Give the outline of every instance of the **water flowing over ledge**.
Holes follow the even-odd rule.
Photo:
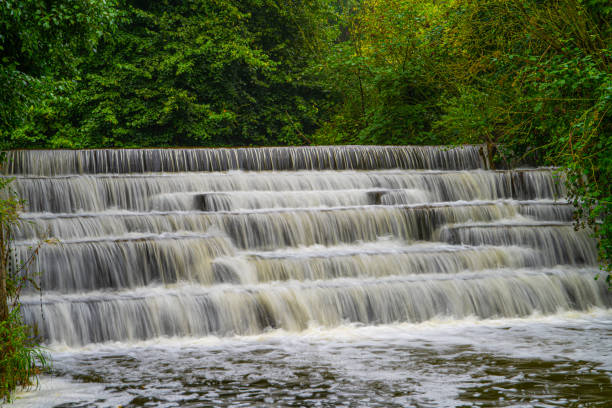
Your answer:
[[[549,168],[490,171],[480,145],[460,148],[425,147],[338,146],[322,147],[215,149],[159,149],[8,152],[12,163],[6,173],[15,176],[14,188],[27,202],[24,221],[14,229],[16,262],[24,261],[38,238],[57,237],[61,243],[42,247],[35,267],[39,269],[43,298],[26,291],[22,311],[27,322],[36,325],[47,342],[80,347],[103,342],[140,342],[165,337],[195,337],[255,335],[277,330],[297,333],[314,326],[329,329],[347,324],[380,325],[423,322],[434,319],[501,319],[612,307],[612,297],[602,282],[594,280],[597,250],[588,230],[575,231],[571,223],[573,208],[567,203],[563,174]]]
[[[313,147],[280,147],[205,149],[115,149],[80,150],[21,150],[8,152],[9,167],[6,174],[55,175],[72,174],[171,172],[187,172],[241,170],[257,171],[270,170],[306,170],[389,169],[393,168],[412,169],[473,169],[486,167],[486,157],[482,146],[468,146],[453,148],[444,148],[433,146],[317,146]]]

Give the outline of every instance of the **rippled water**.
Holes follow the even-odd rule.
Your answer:
[[[53,374],[42,377],[40,389],[19,394],[15,406],[67,407],[86,406],[329,406],[366,406],[370,407],[433,406],[609,406],[612,399],[612,311],[595,310],[589,313],[564,313],[551,316],[533,316],[527,319],[473,320],[436,320],[420,324],[402,324],[372,327],[344,326],[333,329],[312,329],[299,333],[276,331],[250,337],[153,340],[135,344],[115,343],[70,349],[57,345],[52,348]]]

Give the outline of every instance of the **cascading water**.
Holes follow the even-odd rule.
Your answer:
[[[588,230],[575,231],[572,225],[572,207],[566,202],[563,175],[550,168],[491,171],[479,146],[448,149],[439,147],[343,147],[139,150],[9,151],[9,166],[4,173],[15,177],[13,187],[27,202],[24,220],[15,230],[16,263],[27,258],[30,247],[42,238],[56,237],[59,244],[42,246],[37,262],[43,295],[31,292],[23,296],[22,314],[52,347],[87,347],[108,341],[135,345],[164,338],[221,338],[226,340],[275,333],[301,333],[314,328],[331,332],[348,325],[393,327],[442,319],[450,321],[512,319],[598,309],[610,310],[612,297],[604,282],[594,280],[597,257],[595,244]]]

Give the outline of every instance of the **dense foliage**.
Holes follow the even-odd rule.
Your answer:
[[[45,355],[39,346],[37,338],[33,334],[32,328],[24,324],[21,316],[19,298],[22,289],[27,285],[37,286],[30,272],[30,268],[37,254],[39,247],[32,249],[32,256],[25,263],[17,265],[13,262],[12,233],[13,226],[19,221],[19,213],[22,203],[10,189],[10,179],[0,179],[0,350],[0,403],[11,400],[12,391],[17,387],[26,387],[31,385],[37,374],[48,365]]]
[[[325,99],[322,88],[305,74],[327,33],[327,5],[320,0],[302,0],[279,2],[269,0],[231,1],[220,0],[152,1],[128,1],[120,1],[114,16],[117,23],[102,36],[93,54],[76,65],[76,73],[57,86],[53,96],[34,107],[33,120],[13,132],[13,146],[27,144],[31,147],[120,147],[198,145],[302,144],[308,142],[307,134],[312,134],[319,119],[316,102]]]
[[[578,224],[591,224],[599,238],[602,262],[609,264],[612,259],[612,195],[609,182],[612,166],[612,76],[612,6],[607,0],[451,0],[444,2],[429,0],[160,0],[56,1],[10,0],[0,3],[0,148],[62,147],[213,146],[364,143],[409,144],[487,143],[495,152],[498,167],[523,163],[560,166],[568,171],[571,196],[579,207]]]
[[[78,79],[79,65],[88,59],[103,31],[112,25],[116,16],[116,11],[111,0],[98,1],[81,0],[42,1],[36,0],[3,0],[0,4],[0,148],[13,147],[30,147],[36,138],[34,130],[36,117],[47,116],[52,121],[58,123],[63,119],[58,116],[51,118],[53,111],[49,110],[49,106],[60,102],[64,89],[69,88],[72,80]],[[47,146],[54,137],[53,132],[48,132],[45,136]]]

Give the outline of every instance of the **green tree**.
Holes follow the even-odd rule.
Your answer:
[[[503,146],[507,153],[498,159],[512,165],[528,162],[534,164],[559,166],[568,173],[569,196],[578,209],[576,217],[578,227],[589,225],[593,229],[598,240],[602,265],[609,271],[612,260],[612,189],[607,181],[612,175],[612,31],[609,24],[612,8],[607,1],[558,0],[553,2],[488,0],[481,2],[458,2],[450,5],[443,23],[448,53],[454,56],[455,66],[448,65],[450,77],[458,79],[459,87],[450,90],[441,101],[442,114],[436,128],[446,140],[475,143],[486,142]]]
[[[324,143],[415,144],[435,144],[441,142],[432,131],[432,127],[439,114],[438,100],[444,89],[434,69],[438,61],[431,57],[433,45],[429,36],[424,34],[430,24],[430,9],[434,3],[399,0],[368,0],[349,6],[340,19],[342,39],[332,46],[327,58],[320,66],[331,94],[335,96],[337,102],[330,107],[331,122],[317,134],[317,140]]]
[[[66,0],[5,0],[0,3],[0,149],[15,146],[28,147],[37,140],[30,137],[29,126],[33,116],[44,113],[45,106],[58,97],[65,85],[64,82],[73,78],[77,72],[77,67],[83,56],[95,50],[95,45],[103,30],[113,23],[115,16],[114,1]]]
[[[35,144],[42,147],[218,146],[309,143],[308,136],[318,125],[317,101],[325,97],[322,88],[305,72],[324,43],[327,4],[321,0],[275,1],[166,0],[157,2],[127,1],[121,3],[117,30],[105,36],[98,46],[98,51],[81,65],[83,77],[65,87],[62,98],[57,98],[42,111],[28,131]]]

